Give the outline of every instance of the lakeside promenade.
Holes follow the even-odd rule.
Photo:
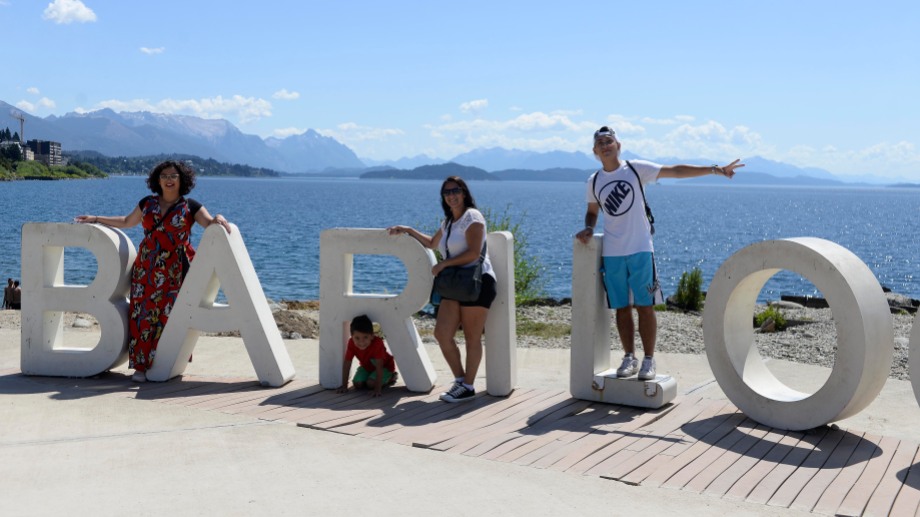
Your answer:
[[[317,393],[318,343],[312,339],[285,341],[299,376],[281,389],[258,388],[259,400],[238,413],[219,409],[221,397],[240,396],[242,384],[251,385],[256,379],[239,337],[201,337],[185,376],[166,383],[131,384],[125,365],[95,380],[25,377],[19,374],[19,329],[0,329],[0,476],[5,486],[0,512],[11,515],[117,515],[249,515],[258,514],[301,515],[359,510],[379,500],[383,515],[439,515],[474,512],[485,515],[564,515],[587,511],[616,515],[641,513],[708,515],[801,515],[836,513],[844,502],[866,498],[868,513],[916,514],[920,497],[916,460],[920,412],[909,382],[889,379],[880,397],[864,412],[823,431],[844,434],[841,442],[877,440],[880,451],[850,465],[845,461],[826,468],[807,463],[808,451],[781,437],[771,449],[787,449],[783,458],[745,456],[751,471],[765,471],[745,498],[730,492],[718,497],[687,485],[679,489],[608,479],[587,471],[525,465],[387,441],[303,427],[272,413],[271,401],[294,389]],[[505,400],[482,395],[484,402],[499,405],[532,391],[567,400],[569,350],[518,348],[519,389]],[[678,378],[678,406],[691,399],[723,406],[727,403],[702,354],[661,354],[658,368]],[[687,423],[658,439],[647,425],[626,435],[608,426],[610,437],[635,438],[636,453],[664,443],[648,461],[662,462],[676,443],[703,444],[710,454],[731,452],[700,439]],[[808,468],[834,488],[834,481],[852,477],[843,494],[823,492],[817,496],[813,513],[799,505],[780,506],[772,497]],[[780,377],[798,385],[819,382],[826,368],[774,361],[770,364]],[[404,400],[416,396],[396,389],[376,409],[407,407]],[[68,343],[92,345],[99,336],[94,332],[67,332]],[[676,408],[665,416],[642,410],[630,419],[650,423],[680,413]],[[455,433],[470,422],[462,416],[442,424],[440,432]],[[449,378],[435,346],[427,349],[441,380]],[[857,483],[870,478],[881,460],[887,461],[871,491]],[[442,408],[448,405],[430,401],[425,407]],[[470,437],[490,432],[472,429]],[[799,454],[798,464],[785,457]],[[370,398],[360,402],[373,410]],[[734,416],[739,430],[743,416]],[[473,405],[459,411],[477,411]]]

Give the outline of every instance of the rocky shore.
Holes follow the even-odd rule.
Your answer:
[[[782,310],[790,324],[785,331],[754,333],[754,340],[761,356],[832,368],[836,352],[836,330],[830,309],[803,308],[790,304]],[[518,331],[518,347],[570,348],[571,304],[520,306],[517,311],[518,328],[527,327],[526,331]],[[701,354],[705,352],[701,314],[672,311],[657,312],[658,324],[657,350],[668,353]],[[316,338],[318,334],[318,302],[283,302],[272,304],[276,322],[285,339]],[[894,326],[894,358],[890,376],[902,380],[908,380],[908,348],[914,315],[902,311],[892,315]],[[90,315],[67,313],[64,324],[67,331],[98,331],[98,325]],[[435,320],[430,316],[421,314],[416,317],[416,324],[424,342],[435,343],[432,334]],[[0,328],[20,328],[20,311],[2,310],[0,314]],[[611,327],[611,348],[617,356],[621,347],[615,329]],[[536,323],[556,329],[557,338],[550,333],[528,330]],[[457,337],[462,343],[462,334]]]

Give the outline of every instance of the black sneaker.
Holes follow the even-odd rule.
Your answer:
[[[475,396],[475,390],[466,388],[462,383],[456,383],[450,390],[440,396],[440,400],[450,403],[454,403],[472,400]]]

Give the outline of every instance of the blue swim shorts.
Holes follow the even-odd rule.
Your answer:
[[[608,300],[608,304],[611,309],[625,308],[632,305],[639,306],[651,306],[662,302],[653,253],[649,252],[641,252],[626,256],[603,256],[602,273]]]

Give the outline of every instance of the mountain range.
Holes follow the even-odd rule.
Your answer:
[[[70,112],[62,116],[35,117],[0,100],[0,113],[22,113],[25,120],[24,138],[59,141],[65,153],[77,151],[95,151],[110,157],[170,154],[186,154],[295,174],[304,173],[344,176],[357,176],[369,171],[413,170],[419,167],[452,163],[496,173],[497,177],[507,179],[571,179],[573,170],[590,171],[598,168],[598,161],[588,153],[559,151],[539,152],[496,147],[475,149],[447,160],[421,155],[390,161],[361,159],[347,146],[312,129],[283,139],[245,134],[227,120],[147,112],[116,112],[110,109],[81,113]],[[831,184],[843,182],[831,173],[820,168],[802,168],[756,156],[745,159],[744,174],[759,173],[781,178],[805,177]],[[709,164],[713,160],[670,157],[652,157],[654,162]],[[624,150],[623,159],[640,159],[637,155]],[[9,118],[11,129],[18,130],[15,119]],[[532,176],[526,171],[542,171]],[[553,170],[566,171],[554,176]],[[430,170],[419,172],[424,177]]]
[[[284,139],[268,138],[245,134],[228,121],[221,119],[205,119],[191,116],[140,112],[116,112],[108,108],[86,113],[68,113],[62,116],[34,117],[0,100],[0,113],[22,113],[25,120],[24,139],[50,140],[60,142],[64,151],[95,151],[108,156],[137,156],[167,154],[185,154],[293,173],[316,172],[331,168],[365,168],[364,164],[352,150],[332,138],[323,136],[311,129]]]

